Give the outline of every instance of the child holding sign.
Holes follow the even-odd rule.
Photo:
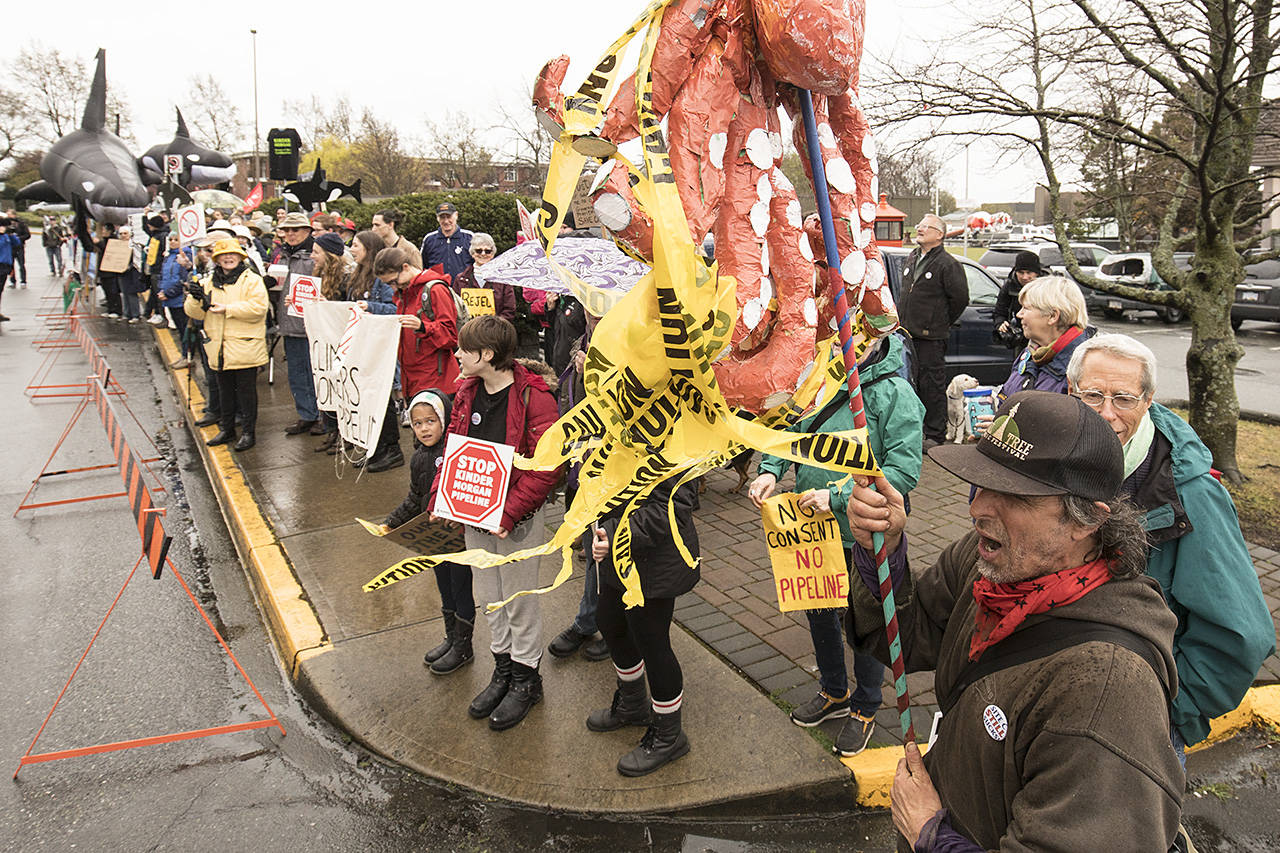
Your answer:
[[[383,525],[384,534],[408,522],[426,510],[433,483],[444,459],[445,427],[449,422],[452,407],[448,396],[436,388],[417,393],[411,400],[408,409],[417,445],[410,462],[410,489],[404,500],[386,519]],[[472,639],[475,615],[475,606],[472,591],[472,572],[469,566],[453,563],[440,563],[433,567],[440,595],[446,636],[444,642],[428,651],[423,658],[433,674],[440,675],[451,673],[473,659]]]
[[[448,433],[514,446],[516,453],[531,457],[541,436],[559,417],[555,401],[544,379],[513,360],[517,345],[517,331],[509,321],[489,314],[471,319],[459,330],[457,356],[462,378],[456,391]],[[490,683],[471,703],[467,712],[475,719],[488,717],[491,730],[505,730],[518,724],[542,697],[542,682],[539,672],[541,653],[541,619],[539,595],[522,596],[486,616],[491,630],[491,649],[496,664]],[[501,523],[495,534],[470,525],[465,528],[466,548],[482,548],[496,554],[508,554],[544,543],[547,538],[544,503],[558,480],[558,472],[515,469],[511,472]],[[537,588],[539,560],[534,558],[485,569],[475,577],[476,591],[484,604],[501,601],[518,591]],[[442,483],[438,477],[432,488],[432,507]],[[386,248],[379,256],[396,250]]]
[[[886,478],[904,495],[917,484],[921,468],[924,407],[908,382],[898,374],[903,364],[903,343],[895,334],[873,346],[859,365],[862,392],[871,449]],[[830,718],[849,717],[836,739],[835,751],[846,757],[860,753],[866,746],[874,729],[874,716],[881,704],[884,667],[871,655],[854,651],[855,690],[850,693],[845,664],[839,608],[806,610],[820,676],[820,689],[815,698],[791,711],[791,719],[798,726],[813,727]],[[798,505],[833,511],[840,528],[847,569],[852,567],[850,555],[853,541],[845,511],[853,483],[836,488],[843,475],[802,464],[796,468],[796,491],[804,493]],[[827,407],[791,427],[796,432],[836,432],[855,428],[846,384]],[[778,481],[792,463],[782,458],[764,455],[759,466],[759,475],[749,488],[749,496],[758,508],[772,494]]]
[[[637,747],[620,758],[616,768],[621,775],[632,777],[645,775],[686,754],[690,747],[681,725],[683,675],[669,638],[675,598],[693,588],[701,577],[697,566],[688,566],[677,548],[667,509],[672,501],[679,535],[695,563],[700,553],[692,512],[698,507],[696,482],[688,482],[672,493],[679,475],[658,484],[628,517],[632,556],[644,596],[644,606],[625,609],[622,600],[624,587],[611,561],[611,546],[623,513],[622,507],[609,513],[587,535],[599,590],[596,623],[607,644],[617,675],[617,686],[610,707],[592,712],[585,724],[590,731],[609,732],[628,725],[649,726]],[[652,697],[646,696],[646,677]]]

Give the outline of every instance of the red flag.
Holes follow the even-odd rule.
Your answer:
[[[249,213],[258,207],[264,199],[264,194],[263,185],[260,181],[253,189],[246,198],[243,213]]]

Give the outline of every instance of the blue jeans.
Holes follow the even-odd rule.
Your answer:
[[[585,582],[578,613],[572,625],[573,630],[584,636],[594,635],[598,629],[596,617],[598,607],[599,593],[598,567],[590,559],[590,544],[585,548],[588,556],[588,567],[585,573]]]
[[[305,421],[315,421],[319,418],[309,351],[309,340],[305,337],[283,336],[290,391],[295,401],[295,406],[299,419]]]
[[[140,315],[138,299],[138,295],[134,293],[122,292],[121,295],[123,313],[122,314],[125,319],[139,319]]]
[[[1172,746],[1176,756],[1184,772],[1186,771],[1186,758],[1185,753],[1186,745],[1185,741],[1176,727],[1171,722],[1170,729]]]
[[[839,609],[806,610],[820,675],[820,687],[828,695],[834,697],[843,696],[849,688],[844,659],[844,649],[841,613]],[[884,666],[870,654],[854,651],[853,671],[856,684],[850,701],[852,709],[865,716],[873,715],[881,707]]]

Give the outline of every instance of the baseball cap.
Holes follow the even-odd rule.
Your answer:
[[[1123,451],[1117,436],[1100,415],[1075,397],[1043,391],[1023,391],[1010,396],[998,409],[993,423],[976,445],[939,445],[929,450],[929,456],[946,470],[980,488],[1021,496],[1073,495],[1102,502],[1113,498],[1123,480]]]
[[[457,208],[450,202],[445,202],[438,205],[436,212],[437,216],[448,214],[453,214],[457,213]]]

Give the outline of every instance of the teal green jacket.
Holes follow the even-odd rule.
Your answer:
[[[1152,469],[1133,497],[1145,511],[1150,548],[1147,573],[1157,581],[1178,622],[1173,648],[1180,687],[1171,707],[1171,721],[1188,745],[1196,743],[1208,736],[1210,720],[1237,707],[1251,685],[1263,661],[1274,651],[1276,633],[1229,493],[1210,473],[1211,454],[1189,425],[1165,407],[1153,403],[1149,412],[1158,434]]]
[[[924,407],[908,381],[897,375],[903,364],[902,343],[897,334],[889,337],[889,348],[883,358],[860,371],[871,449],[887,480],[905,496],[916,486],[921,472]],[[851,480],[839,489],[834,486],[846,475],[810,465],[797,465],[795,491],[800,492],[824,488],[829,489],[831,509],[839,523],[845,549],[855,544],[847,520],[847,504],[852,488]],[[797,423],[791,430],[798,432],[836,432],[855,428],[852,414],[847,405],[839,408],[821,424],[813,423],[818,413]],[[770,473],[780,480],[792,463],[779,457],[764,454],[758,469],[761,474]]]

